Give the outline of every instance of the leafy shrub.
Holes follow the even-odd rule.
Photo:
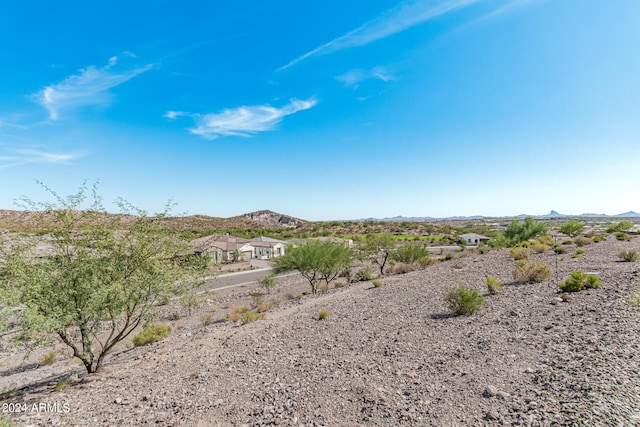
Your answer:
[[[479,311],[482,307],[484,303],[484,297],[480,296],[477,290],[461,286],[460,287],[450,290],[447,296],[447,301],[451,309],[458,315],[471,315]]]
[[[567,249],[561,246],[555,246],[554,248],[554,252],[557,254],[563,254],[567,253]]]
[[[67,379],[62,379],[57,382],[55,387],[55,391],[60,391],[64,390],[70,386],[69,380]]]
[[[564,234],[573,237],[579,234],[583,231],[584,227],[584,223],[573,220],[571,220],[564,223],[560,226],[560,231]]]
[[[242,323],[243,325],[259,320],[263,320],[265,317],[265,313],[260,313],[249,311],[242,314]]]
[[[521,243],[517,246],[524,248],[529,248],[531,246],[531,242],[527,240],[528,241],[519,242]]]
[[[378,280],[373,280],[372,283],[375,288],[376,286],[376,288],[381,286],[381,282]]]
[[[569,239],[562,241],[563,246],[564,245],[572,245],[574,243],[573,240]]]
[[[367,265],[357,270],[355,277],[357,281],[368,281],[373,279],[376,277],[371,266]]]
[[[431,256],[427,247],[423,245],[411,244],[407,244],[402,246],[401,246],[394,251],[390,255],[393,260],[404,263],[410,264],[415,262],[422,258]]]
[[[321,309],[319,313],[319,320],[323,320],[327,319],[330,313],[329,310],[325,309]]]
[[[629,262],[634,262],[638,260],[638,255],[637,251],[633,250],[634,251],[623,251],[618,254],[618,256],[622,261]]]
[[[522,260],[517,263],[513,273],[514,281],[523,283],[528,282],[532,282],[536,283],[548,281],[553,277],[553,272],[550,266],[543,261],[535,262],[529,262]]]
[[[168,326],[157,324],[147,324],[140,333],[136,334],[133,338],[133,344],[137,347],[146,345],[155,342],[160,341],[167,337],[170,333],[170,329]]]
[[[605,241],[607,240],[607,236],[605,235],[599,234],[592,237],[593,242],[596,243],[601,241]]]
[[[515,260],[522,260],[527,258],[530,254],[530,250],[524,247],[516,247],[511,250],[509,256]]]
[[[624,220],[617,223],[613,224],[608,227],[604,230],[608,233],[616,233],[626,231],[632,228],[634,226],[633,225],[630,221]]]
[[[615,235],[616,239],[620,241],[629,241],[631,240],[631,236],[623,232],[616,232]]]
[[[572,258],[577,258],[582,255],[586,253],[586,250],[583,248],[578,248],[574,254],[573,253]]]
[[[601,285],[601,280],[594,275],[590,274],[586,274],[582,272],[578,271],[574,271],[568,279],[564,282],[559,284],[560,290],[564,292],[577,292],[585,289],[592,288],[599,288]]]
[[[417,270],[415,266],[416,265],[399,262],[394,267],[394,273],[398,274],[402,274],[410,272]]]
[[[54,351],[50,351],[42,356],[40,360],[40,364],[44,366],[50,365],[54,363],[56,359],[56,355]]]
[[[269,293],[270,293],[272,288],[274,288],[277,284],[276,277],[272,274],[270,274],[260,279],[259,284]]]
[[[577,237],[574,239],[574,243],[578,246],[580,247],[588,245],[593,243],[593,240],[590,239],[585,237]]]
[[[514,220],[509,223],[507,228],[504,232],[494,239],[490,240],[490,244],[495,247],[513,247],[537,236],[546,233],[547,229],[546,224],[539,223],[532,218],[528,217],[522,223],[518,220]]]
[[[490,294],[492,295],[496,295],[500,293],[502,289],[500,281],[496,278],[492,276],[487,276],[485,280],[485,283]]]

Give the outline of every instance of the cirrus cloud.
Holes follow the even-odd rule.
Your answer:
[[[33,100],[49,111],[50,120],[59,120],[61,110],[69,109],[89,105],[100,105],[108,102],[110,98],[109,89],[113,88],[152,68],[151,64],[141,67],[118,72],[113,69],[117,64],[118,56],[112,56],[105,67],[99,68],[92,66],[79,70],[78,74],[72,75],[66,78],[62,82],[45,87],[33,96]]]
[[[258,133],[275,129],[284,117],[314,107],[318,102],[314,99],[301,100],[293,99],[289,103],[280,108],[269,105],[245,106],[229,109],[225,109],[218,113],[202,114],[173,111],[169,111],[163,116],[170,119],[187,116],[194,119],[196,126],[189,132],[210,140],[227,136],[239,136],[248,137]]]

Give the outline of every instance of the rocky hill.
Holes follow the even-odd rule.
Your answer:
[[[289,227],[296,228],[302,226],[308,222],[294,217],[293,217],[268,210],[263,210],[245,214],[240,216],[259,223],[263,226],[271,228],[282,227]]]
[[[286,215],[266,210],[255,212],[228,218],[213,217],[204,215],[176,216],[164,218],[163,222],[166,228],[173,230],[222,230],[258,228],[276,228],[281,227],[296,228],[306,223],[306,221]],[[53,213],[7,210],[0,210],[0,229],[16,231],[38,232],[47,230],[54,218]],[[105,213],[99,219],[110,220],[117,216],[123,226],[134,220],[135,216]],[[78,210],[78,215],[82,214]]]

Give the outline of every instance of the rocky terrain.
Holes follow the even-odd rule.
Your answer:
[[[639,262],[620,262],[617,255],[622,250],[640,250],[640,239],[622,243],[612,238],[586,246],[586,254],[572,258],[576,246],[570,246],[567,254],[557,256],[552,252],[531,256],[557,268],[559,280],[565,280],[574,269],[598,275],[603,287],[571,294],[566,302],[558,298],[557,279],[539,284],[511,284],[514,261],[508,257],[508,250],[496,250],[437,263],[419,271],[384,278],[377,289],[369,281],[329,290],[316,296],[298,294],[309,289],[296,275],[279,280],[280,305],[266,313],[266,319],[245,325],[220,321],[204,327],[196,320],[214,305],[219,318],[227,308],[247,303],[249,289],[241,288],[221,293],[178,327],[164,341],[143,347],[122,350],[112,356],[101,374],[71,376],[69,388],[55,392],[56,379],[47,376],[78,370],[78,366],[66,361],[33,370],[27,379],[36,385],[5,398],[4,403],[25,403],[29,411],[10,415],[16,425],[122,426],[153,425],[171,426],[294,425],[317,426],[469,426],[473,425],[572,426],[640,426],[640,312],[626,300],[640,279]],[[489,274],[503,281],[503,293],[487,297],[484,311],[474,316],[453,316],[444,299],[448,290],[457,285],[469,285],[485,293],[484,279]],[[8,384],[22,374],[7,367],[0,369],[2,384]],[[58,411],[31,410],[33,404],[58,404]],[[322,308],[331,312],[326,320],[317,319]]]

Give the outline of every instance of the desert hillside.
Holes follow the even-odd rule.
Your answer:
[[[120,426],[154,425],[173,426],[294,425],[317,426],[413,426],[530,425],[623,426],[640,425],[640,312],[626,300],[640,276],[638,262],[620,262],[617,255],[622,250],[640,250],[640,238],[623,243],[610,236],[608,240],[588,245],[584,254],[572,257],[577,248],[557,257],[552,251],[531,256],[558,268],[558,277],[563,281],[575,270],[593,273],[601,279],[603,287],[570,294],[566,302],[559,298],[555,279],[546,283],[512,284],[513,261],[506,249],[477,253],[432,265],[423,270],[383,278],[380,288],[367,282],[331,289],[318,295],[301,295],[309,286],[297,276],[284,277],[270,297],[279,298],[281,305],[267,312],[264,320],[243,325],[239,322],[216,322],[204,327],[197,319],[214,308],[219,316],[228,309],[248,303],[252,287],[217,294],[194,315],[177,321],[162,320],[174,329],[169,338],[149,346],[125,349],[111,357],[102,374],[73,376],[69,388],[55,392],[55,378],[45,381],[26,391],[15,394],[5,402],[62,402],[69,406],[69,412],[12,414],[18,425]],[[486,295],[485,276],[493,275],[503,283],[502,293],[486,297],[486,306],[478,315],[454,316],[443,298],[450,288],[466,284]],[[48,372],[67,372],[74,367],[63,360]],[[3,370],[4,384],[19,373]],[[328,319],[317,319],[321,309],[329,310]]]

